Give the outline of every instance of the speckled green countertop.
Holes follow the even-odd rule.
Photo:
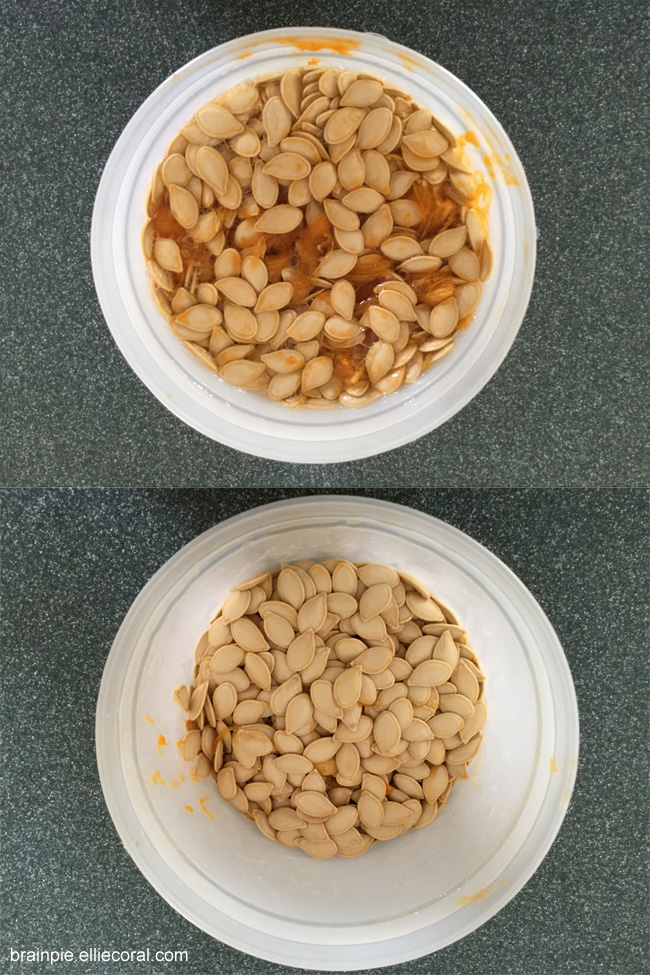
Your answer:
[[[181,546],[218,521],[250,507],[294,494],[289,491],[40,491],[3,493],[0,516],[3,527],[2,836],[0,864],[4,876],[0,970],[30,974],[56,970],[93,975],[172,972],[176,975],[273,975],[290,971],[227,948],[189,924],[155,893],[123,850],[104,803],[94,760],[94,710],[103,667],[116,630],[142,585]],[[644,545],[648,523],[647,497],[641,491],[487,491],[370,492],[433,514],[468,532],[506,562],[530,589],[551,620],[564,647],[576,684],[581,726],[580,764],[574,797],[554,845],[528,884],[493,920],[458,943],[418,961],[385,969],[386,975],[602,975],[640,975],[648,970],[647,808],[648,670],[644,641],[648,590]],[[187,964],[124,964],[9,965],[9,951],[41,947],[78,952],[90,948],[188,950]]]
[[[639,256],[649,250],[646,210],[648,98],[643,65],[650,24],[642,4],[589,0],[552,2],[422,0],[315,0],[301,6],[282,0],[253,2],[76,0],[7,1],[0,26],[4,45],[0,74],[10,117],[4,136],[3,272],[0,293],[4,338],[6,448],[0,485],[261,486],[644,486],[642,378],[645,281]],[[293,25],[342,27],[381,33],[429,56],[460,77],[487,103],[510,135],[527,172],[535,204],[539,236],[538,267],[531,305],[518,338],[495,378],[458,416],[420,441],[380,457],[329,467],[301,467],[259,460],[220,446],[183,425],[144,388],[116,349],[97,304],[90,271],[89,236],[92,205],[103,166],[118,135],[145,97],[176,68],[214,45],[257,30]]]

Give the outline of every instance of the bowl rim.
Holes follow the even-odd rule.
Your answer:
[[[266,459],[318,465],[361,459],[395,449],[427,434],[460,411],[493,377],[506,357],[521,326],[531,296],[536,258],[536,232],[534,209],[526,175],[512,143],[493,113],[467,85],[440,65],[420,53],[377,34],[327,28],[286,28],[259,32],[234,39],[202,53],[169,76],[140,105],[120,135],[106,163],[95,197],[91,231],[91,260],[96,291],[105,320],[120,351],[138,377],[170,411],[199,432],[230,447]],[[379,56],[403,65],[416,64],[435,80],[453,86],[464,106],[474,106],[489,123],[490,139],[498,140],[499,153],[509,155],[508,168],[517,183],[516,198],[519,217],[509,210],[505,215],[510,224],[516,219],[526,244],[509,259],[518,261],[517,277],[523,282],[515,294],[510,287],[513,278],[503,284],[506,306],[485,308],[485,325],[493,329],[480,344],[489,350],[489,357],[462,353],[466,361],[454,374],[455,353],[423,375],[424,383],[406,388],[361,410],[310,411],[309,421],[291,419],[292,412],[284,407],[284,418],[263,408],[253,393],[232,401],[232,390],[211,388],[209,382],[216,379],[203,368],[197,380],[199,366],[176,339],[174,358],[166,349],[152,350],[150,331],[148,344],[137,332],[125,304],[126,285],[115,267],[118,240],[112,240],[117,220],[117,196],[130,179],[125,153],[133,138],[139,146],[142,138],[136,135],[155,105],[166,104],[180,83],[225,61],[241,58],[241,50],[268,45],[286,54],[288,41],[311,41],[315,35],[323,50],[336,38],[356,44],[361,55],[364,44],[380,43]],[[487,177],[489,183],[507,198],[501,181]],[[479,345],[476,341],[462,346],[463,350]],[[503,176],[499,163],[494,163],[495,171]],[[428,401],[445,396],[446,403]]]
[[[207,529],[172,555],[139,591],[121,624],[106,661],[98,697],[96,716],[96,752],[100,780],[107,807],[124,847],[147,880],[169,904],[191,922],[227,944],[249,954],[289,966],[334,971],[378,967],[414,959],[452,943],[479,927],[502,909],[530,879],[550,849],[566,814],[576,778],[579,743],[579,719],[574,686],[568,663],[552,625],[530,591],[498,557],[466,533],[433,516],[401,504],[358,496],[324,494],[286,499],[248,509]],[[551,774],[526,843],[520,846],[504,870],[512,873],[512,864],[518,859],[517,879],[491,888],[491,896],[464,908],[451,935],[431,941],[434,924],[409,935],[376,942],[361,941],[356,945],[316,945],[307,939],[299,943],[279,936],[273,938],[211,908],[204,914],[183,902],[173,881],[176,876],[141,827],[134,806],[130,803],[119,760],[120,745],[115,716],[115,697],[121,700],[125,684],[124,647],[135,647],[162,597],[203,561],[216,544],[240,537],[246,520],[252,532],[256,521],[283,512],[287,520],[300,513],[315,513],[322,504],[333,506],[326,516],[333,521],[338,510],[347,517],[377,517],[394,526],[397,521],[400,534],[433,532],[440,534],[439,546],[447,539],[462,541],[463,549],[487,564],[521,601],[516,608],[528,622],[532,620],[559,679],[553,685],[552,705],[556,739],[558,721],[562,722],[563,746],[572,758],[562,763],[556,774]],[[363,957],[353,958],[356,949]],[[261,936],[264,945],[254,942]]]

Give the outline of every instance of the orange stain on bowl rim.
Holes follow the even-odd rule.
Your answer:
[[[549,762],[550,760],[550,765],[551,773],[555,775],[558,771],[558,767],[554,759],[555,758],[551,756]]]
[[[181,771],[179,771],[179,777],[177,781],[172,780],[168,781],[169,788],[175,789],[179,787],[184,780],[185,782],[185,777]]]
[[[457,147],[462,150],[468,143],[476,147],[481,147],[478,138],[473,130],[469,130],[459,136],[457,142]]]
[[[155,723],[155,719],[149,715],[147,715],[149,714],[145,715],[145,720],[149,723]]]
[[[299,38],[291,36],[275,38],[276,43],[295,46],[298,50],[306,52],[314,52],[327,49],[341,55],[348,56],[354,51],[358,49],[360,45],[358,41],[342,38]]]
[[[169,742],[162,734],[159,734],[157,741],[157,748],[159,757],[162,757],[162,753],[161,749],[168,746]]]
[[[155,770],[150,777],[151,782],[156,785],[164,785],[164,781],[161,773],[157,770]]]
[[[307,64],[310,65],[315,66],[319,64],[319,59],[317,58],[312,58],[308,60]]]
[[[408,71],[413,72],[415,68],[423,67],[420,62],[410,55],[399,52],[397,55]]]
[[[484,899],[500,886],[507,882],[503,880],[489,888],[483,888],[474,894],[463,897],[459,899],[460,906],[466,906]]]
[[[189,805],[185,805],[184,808],[187,812],[191,814],[194,812],[193,807]]]
[[[235,59],[237,60],[241,60],[246,59],[252,56],[252,51],[248,50],[247,50],[243,52]]]
[[[211,819],[215,818],[208,808],[206,804],[209,800],[207,795],[206,795],[200,799],[200,804],[201,808],[205,815]]]

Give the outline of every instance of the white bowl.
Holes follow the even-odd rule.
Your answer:
[[[201,55],[162,83],[137,111],[121,135],[107,163],[98,189],[93,216],[91,245],[94,279],[101,307],[116,342],[133,370],[162,403],[189,425],[212,438],[241,451],[276,460],[305,463],[334,463],[374,455],[417,439],[449,419],[478,393],[503,362],[523,319],[533,283],[536,243],[533,205],[523,169],[506,134],[492,113],[468,87],[436,63],[379,35],[323,29],[296,28],[267,31],[234,40]],[[410,93],[420,105],[429,107],[454,132],[475,131],[482,149],[467,145],[468,157],[494,190],[489,222],[496,263],[472,325],[459,335],[453,353],[427,371],[418,381],[358,411],[339,407],[324,412],[290,410],[265,396],[228,385],[194,359],[174,335],[154,303],[140,245],[146,198],[153,173],[171,140],[199,106],[236,84],[313,59],[315,48],[319,63],[372,73]],[[347,55],[330,49],[343,43]]]
[[[562,822],[572,791],[578,760],[578,715],[570,671],[555,632],[529,591],[495,556],[463,533],[435,519],[402,506],[367,499],[327,496],[284,501],[247,511],[204,533],[171,558],[141,591],[122,624],[106,664],[99,696],[96,727],[98,765],[106,802],[125,847],[147,879],[176,910],[216,938],[247,953],[286,965],[331,971],[367,969],[410,960],[455,942],[496,914],[527,883],[548,850]],[[172,700],[173,688],[189,679],[195,643],[233,583],[262,569],[303,558],[322,559],[335,555],[354,560],[377,560],[417,575],[460,616],[487,675],[488,716],[482,762],[474,781],[460,782],[432,825],[385,843],[377,843],[359,859],[318,861],[270,841],[219,797],[212,780],[194,784],[188,777],[176,788],[182,768],[175,742],[183,736],[183,713]],[[170,745],[157,750],[161,733]],[[151,781],[158,771],[164,784]],[[200,799],[212,815],[203,814]]]

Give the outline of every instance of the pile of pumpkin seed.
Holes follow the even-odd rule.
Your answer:
[[[338,405],[361,407],[416,380],[425,369],[451,352],[457,325],[475,312],[481,296],[481,283],[491,274],[492,254],[483,219],[472,205],[476,177],[456,148],[456,138],[426,108],[420,108],[409,96],[369,75],[331,68],[288,69],[283,75],[239,86],[201,107],[173,140],[153,179],[147,208],[151,218],[164,200],[189,240],[214,261],[214,275],[200,274],[195,260],[185,258],[177,240],[157,234],[154,219],[144,227],[143,246],[157,302],[186,348],[225,381],[249,390],[265,390],[270,398],[290,406],[322,409]],[[307,294],[294,295],[297,267],[284,266],[280,279],[269,283],[265,258],[267,241],[311,225],[323,214],[331,234],[321,240]],[[443,187],[445,198],[454,202],[454,214],[433,237],[423,232],[422,209],[410,196],[415,186]],[[443,268],[450,270],[446,288],[423,297],[412,282]],[[359,303],[355,288],[360,276],[373,284],[370,302]],[[342,351],[356,349],[345,370],[336,367]],[[380,271],[373,281],[374,254]]]
[[[385,841],[431,823],[457,781],[468,778],[468,767],[481,747],[486,708],[483,699],[485,677],[457,619],[414,577],[384,565],[331,559],[321,562],[302,561],[236,584],[196,647],[193,684],[179,686],[174,695],[186,713],[186,734],[179,747],[185,760],[193,762],[192,778],[213,778],[221,796],[270,839],[319,859],[358,856],[376,841]]]

